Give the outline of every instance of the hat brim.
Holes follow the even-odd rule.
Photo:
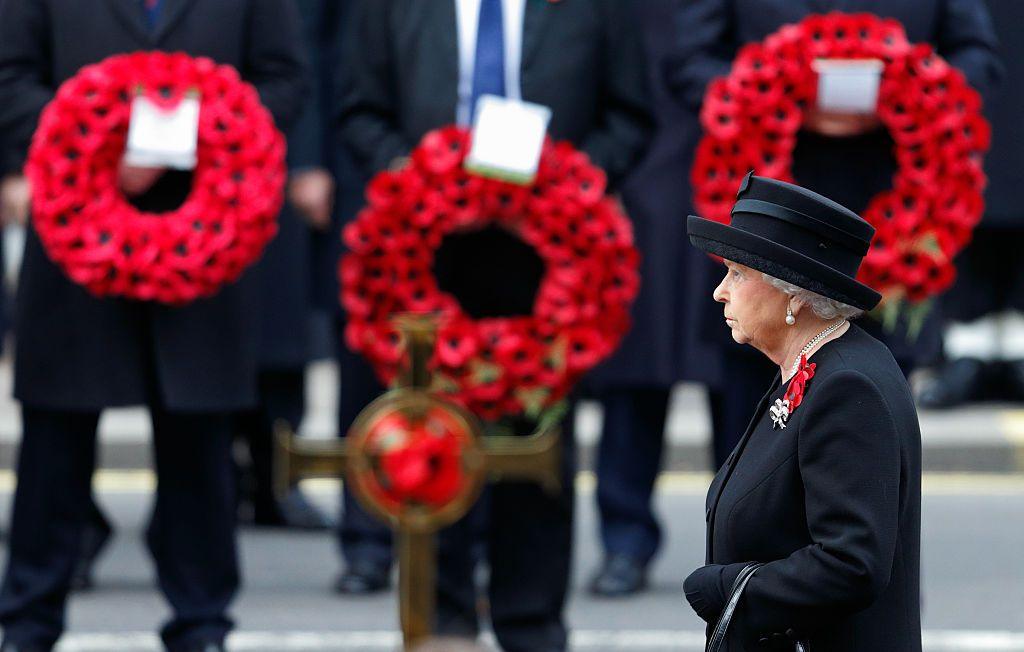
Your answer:
[[[871,310],[877,306],[882,297],[877,291],[849,276],[783,245],[722,223],[691,215],[687,221],[687,232],[692,245],[704,251],[752,268],[816,293],[864,310]]]

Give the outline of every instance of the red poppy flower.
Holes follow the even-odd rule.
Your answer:
[[[455,127],[447,127],[431,131],[425,135],[420,146],[415,149],[412,156],[416,164],[422,169],[437,175],[446,175],[459,167],[468,151],[470,140],[466,131]]]
[[[477,335],[470,322],[465,320],[452,320],[439,331],[438,341],[435,355],[440,364],[452,368],[460,368],[467,364],[477,353],[479,346],[477,339]]]

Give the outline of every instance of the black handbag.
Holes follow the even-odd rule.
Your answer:
[[[720,652],[723,647],[727,631],[746,585],[757,570],[765,564],[759,563],[751,563],[743,568],[734,582],[725,607],[707,643],[706,652]],[[794,648],[794,652],[810,652],[809,644],[797,641]]]

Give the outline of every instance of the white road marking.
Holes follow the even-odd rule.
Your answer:
[[[228,648],[234,652],[302,652],[396,650],[400,643],[400,633],[387,631],[316,632],[312,631],[244,631],[231,634]],[[576,630],[571,633],[571,649],[612,651],[669,650],[683,652],[703,650],[705,636],[702,632],[679,630]],[[924,652],[1024,652],[1024,632],[957,630],[930,630],[923,633]],[[56,652],[147,652],[161,650],[157,635],[146,632],[127,632],[123,633],[80,633],[64,636]],[[483,643],[493,645],[493,636],[486,635]]]
[[[1015,496],[1024,495],[1024,473],[1001,474],[985,473],[928,473],[923,476],[923,491],[925,495],[1006,495]],[[93,485],[99,493],[151,493],[156,487],[155,473],[148,469],[129,469],[123,470],[105,469],[96,471]],[[711,480],[711,474],[691,472],[664,472],[658,477],[658,491],[670,495],[704,496]],[[340,481],[335,479],[314,479],[301,482],[303,488],[312,493],[336,494],[340,489]],[[589,496],[595,491],[595,475],[585,470],[577,475],[576,486],[580,495]],[[0,470],[0,492],[12,492],[16,484],[16,474],[10,470]]]

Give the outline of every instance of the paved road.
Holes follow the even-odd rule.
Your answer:
[[[924,507],[924,612],[926,651],[1024,650],[1024,566],[1019,556],[1024,533],[1024,476],[928,477]],[[333,541],[329,535],[247,530],[240,540],[247,584],[235,608],[239,630],[232,640],[232,649],[259,651],[346,651],[395,650],[397,621],[392,594],[368,599],[342,599],[328,590],[339,565]],[[657,501],[667,527],[666,548],[653,569],[651,592],[633,600],[609,601],[591,599],[581,588],[598,559],[590,477],[581,477],[575,580],[569,611],[575,650],[653,652],[657,650],[701,650],[700,624],[686,606],[680,592],[680,579],[702,559],[702,505],[707,478],[701,475],[675,474],[664,477]],[[65,651],[134,652],[157,650],[154,628],[168,611],[152,585],[152,570],[140,536],[149,507],[152,477],[144,473],[105,474],[98,480],[102,502],[118,524],[120,533],[98,569],[99,590],[75,597],[70,610],[71,633],[60,648]],[[337,486],[322,482],[307,485],[312,495],[328,509],[334,509]],[[12,476],[0,474],[0,519],[6,522]]]

